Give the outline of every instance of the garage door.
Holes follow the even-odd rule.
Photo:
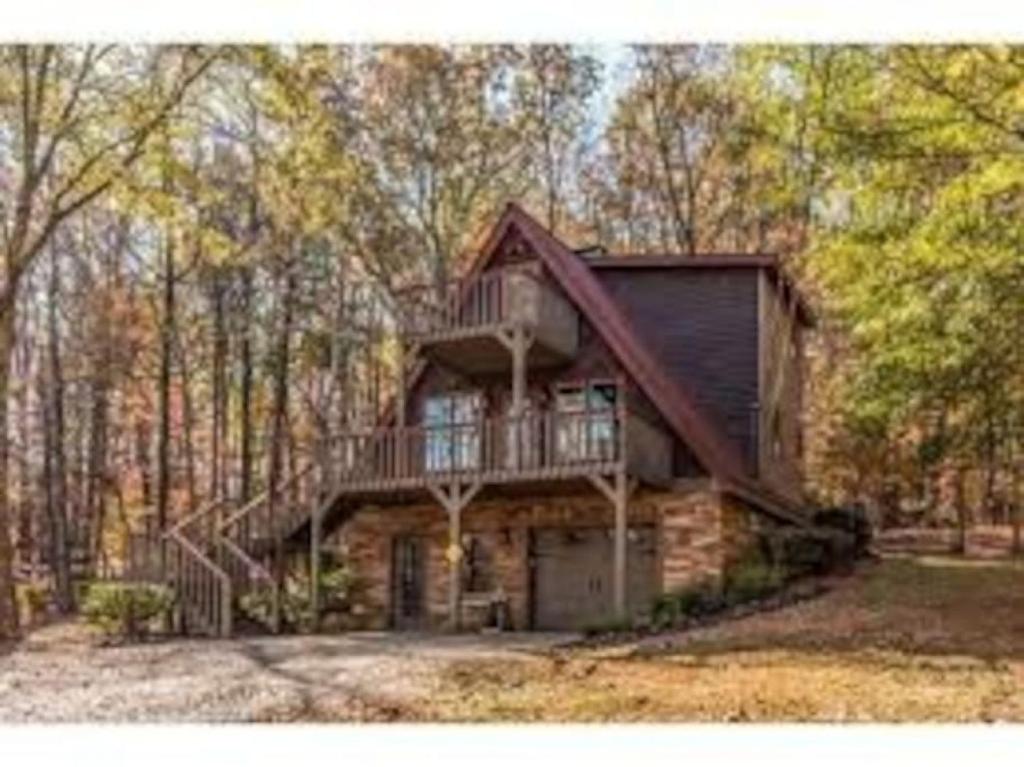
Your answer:
[[[533,530],[533,622],[535,628],[552,630],[584,628],[607,620],[612,614],[614,595],[613,575],[614,541],[612,528],[546,528]],[[655,570],[655,535],[653,526],[638,526],[629,528],[627,554],[627,603],[632,613],[647,611],[654,594]]]

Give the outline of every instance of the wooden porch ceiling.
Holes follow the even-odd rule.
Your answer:
[[[503,328],[499,325],[485,327],[454,330],[432,336],[428,343],[420,342],[419,349],[423,357],[445,367],[470,375],[475,375],[510,371],[513,365],[512,356],[509,350],[499,337]],[[526,349],[526,365],[531,369],[547,368],[566,363],[571,359],[544,344],[542,339],[537,339]]]

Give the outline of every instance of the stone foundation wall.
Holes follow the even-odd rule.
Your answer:
[[[672,591],[703,580],[718,580],[757,534],[750,509],[717,493],[707,482],[670,493],[639,493],[630,501],[628,525],[655,525],[657,534],[657,590]],[[448,544],[447,519],[439,505],[363,508],[325,543],[349,563],[362,585],[360,604],[365,628],[388,628],[391,599],[391,572],[392,540],[399,535],[420,535],[426,540],[426,607],[429,625],[439,627],[447,621],[449,567],[445,554]],[[528,553],[530,528],[612,527],[613,511],[607,500],[597,494],[518,500],[505,499],[471,504],[463,513],[462,534],[477,536],[488,553],[495,587],[500,587],[507,596],[513,629],[527,629],[530,616],[530,591]]]
[[[661,553],[662,591],[670,592],[708,581],[720,579],[722,572],[721,504],[719,494],[708,487],[664,499],[661,505]]]

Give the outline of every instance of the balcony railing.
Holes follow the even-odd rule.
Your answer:
[[[622,418],[616,411],[604,413],[559,414],[543,413],[484,419],[473,423],[438,426],[412,426],[380,429],[368,433],[340,435],[332,447],[332,462],[340,487],[406,487],[420,485],[432,480],[449,481],[454,478],[499,480],[521,478],[548,478],[573,475],[595,470],[609,470],[624,460],[621,436]]]
[[[402,296],[401,326],[406,338],[427,341],[463,336],[482,330],[490,331],[515,324],[563,335],[574,330],[575,312],[561,296],[536,275],[521,268],[508,267],[488,271],[470,280],[452,281],[439,290],[435,287],[422,286],[408,290]],[[568,339],[555,339],[562,343],[575,343],[575,336]]]

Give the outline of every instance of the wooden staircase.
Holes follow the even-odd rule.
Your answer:
[[[309,519],[320,490],[315,484],[315,468],[311,465],[280,486],[274,495],[264,492],[245,503],[224,499],[205,504],[178,522],[157,540],[159,551],[150,556],[150,560],[159,563],[152,577],[170,587],[174,598],[174,627],[179,633],[226,637],[232,635],[242,605],[247,597],[263,592],[269,597],[270,614],[266,616],[264,628],[276,632],[281,629],[282,575],[275,576],[275,567],[301,537],[296,534]]]

